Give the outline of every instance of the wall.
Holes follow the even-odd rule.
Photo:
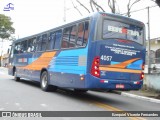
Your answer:
[[[147,89],[150,89],[160,92],[160,73],[153,73],[151,74],[145,74],[144,85],[145,87],[146,85]]]

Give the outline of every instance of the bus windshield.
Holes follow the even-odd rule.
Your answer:
[[[103,25],[103,39],[107,39],[114,38],[122,39],[131,40],[136,42],[140,44],[143,44],[143,27],[135,26],[137,25],[128,24],[121,22],[108,20],[104,20]]]

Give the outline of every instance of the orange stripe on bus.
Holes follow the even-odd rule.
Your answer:
[[[107,67],[118,68],[124,68],[122,69],[126,68],[126,66],[137,60],[141,59],[139,58],[133,58],[135,59],[128,60],[118,64],[110,65],[106,65]]]
[[[55,56],[56,52],[55,51],[53,52],[46,52],[42,54],[39,58],[30,64],[24,67],[20,67],[23,69],[32,70],[41,70],[42,68],[46,68],[49,64],[53,57]]]
[[[125,69],[115,68],[103,67],[99,67],[100,70],[107,71],[120,72],[133,73],[141,73],[142,71],[141,70],[137,70]]]

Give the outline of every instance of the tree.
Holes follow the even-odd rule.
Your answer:
[[[78,0],[75,0],[86,10],[87,10],[88,13],[90,13],[89,9],[83,4]]]
[[[0,14],[0,38],[2,39],[6,39],[10,37],[12,33],[13,35],[15,31],[15,30],[12,26],[13,22],[11,22],[11,18],[2,14]]]
[[[87,7],[89,6],[87,6],[80,2],[80,0],[76,0],[80,5],[88,11],[89,14],[90,12],[90,10],[91,8],[91,12],[98,11],[100,11],[105,12],[105,11],[102,6],[101,6],[96,2],[99,0],[89,0],[90,6],[90,9]],[[108,5],[111,10],[111,12],[115,14],[120,13],[119,6],[117,2],[118,2],[118,0],[106,0],[106,3],[108,1]],[[126,16],[131,17],[131,10],[134,5],[141,1],[142,0],[129,0],[124,2],[126,6],[127,9]],[[156,1],[160,1],[160,0],[154,0]],[[75,9],[75,6],[74,7]]]
[[[132,1],[134,0],[129,0],[127,6],[127,16],[130,17],[131,16],[130,12],[133,5],[141,1],[142,0],[136,0]]]
[[[93,5],[97,11],[101,11],[105,12],[105,10],[96,2],[94,1],[96,0],[90,0],[90,6],[93,13],[94,11]],[[86,10],[87,10],[88,13],[90,13],[90,10],[83,4],[78,0],[75,0]],[[75,7],[74,6],[74,8],[75,8]]]
[[[115,14],[117,12],[115,11],[119,11],[119,6],[117,5],[116,7],[117,1],[118,0],[108,0],[108,6],[110,7],[111,11],[111,12]],[[128,0],[127,5],[127,16],[130,17],[131,17],[131,9],[133,6],[134,5],[142,0]]]
[[[115,5],[116,1],[114,0],[108,0],[108,6],[110,7],[111,11],[111,12],[115,14],[116,13],[116,9]]]
[[[151,0],[154,2],[160,7],[160,0]]]

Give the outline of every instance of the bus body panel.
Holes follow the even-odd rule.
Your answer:
[[[84,81],[79,79],[82,77],[80,76],[84,76],[86,75],[87,65],[87,55],[88,47],[84,47],[86,48],[81,48],[74,50],[64,50],[59,52],[51,61],[49,65],[48,70],[50,74],[50,80],[51,84],[56,85],[61,87],[84,88]]]
[[[145,47],[143,47],[140,45],[134,42],[128,42],[125,44],[122,42],[117,40],[111,39],[113,40],[101,40],[93,41],[92,43],[92,47],[90,53],[89,53],[92,60],[90,63],[90,67],[91,69],[93,59],[98,56],[100,59],[100,78],[96,77],[95,77],[89,73],[86,81],[86,87],[92,89],[92,88],[97,89],[102,89],[100,88],[107,89],[113,89],[130,90],[134,89],[136,90],[141,88],[144,81],[140,80],[140,76],[142,71],[142,66],[145,60]],[[119,84],[123,84],[124,86],[124,88],[116,88],[116,84],[117,86]],[[121,53],[124,50],[129,50],[128,53],[122,53],[120,55],[119,51],[120,52],[119,50],[121,50]],[[123,44],[123,47],[117,47],[117,45],[122,46]],[[129,48],[125,48],[126,45]],[[128,49],[132,47],[134,49]],[[117,53],[116,49],[118,49],[118,51]],[[138,82],[138,86],[137,84]]]
[[[89,74],[88,73],[87,78],[88,78],[86,82],[86,87],[87,89],[91,89],[102,90],[100,89],[109,90],[138,90],[142,87],[143,83],[143,81],[139,81],[141,82],[137,85],[137,83],[136,85],[134,81],[120,80],[117,81],[116,79],[101,79],[93,76]],[[126,87],[124,88],[116,88],[116,85],[123,85]]]

